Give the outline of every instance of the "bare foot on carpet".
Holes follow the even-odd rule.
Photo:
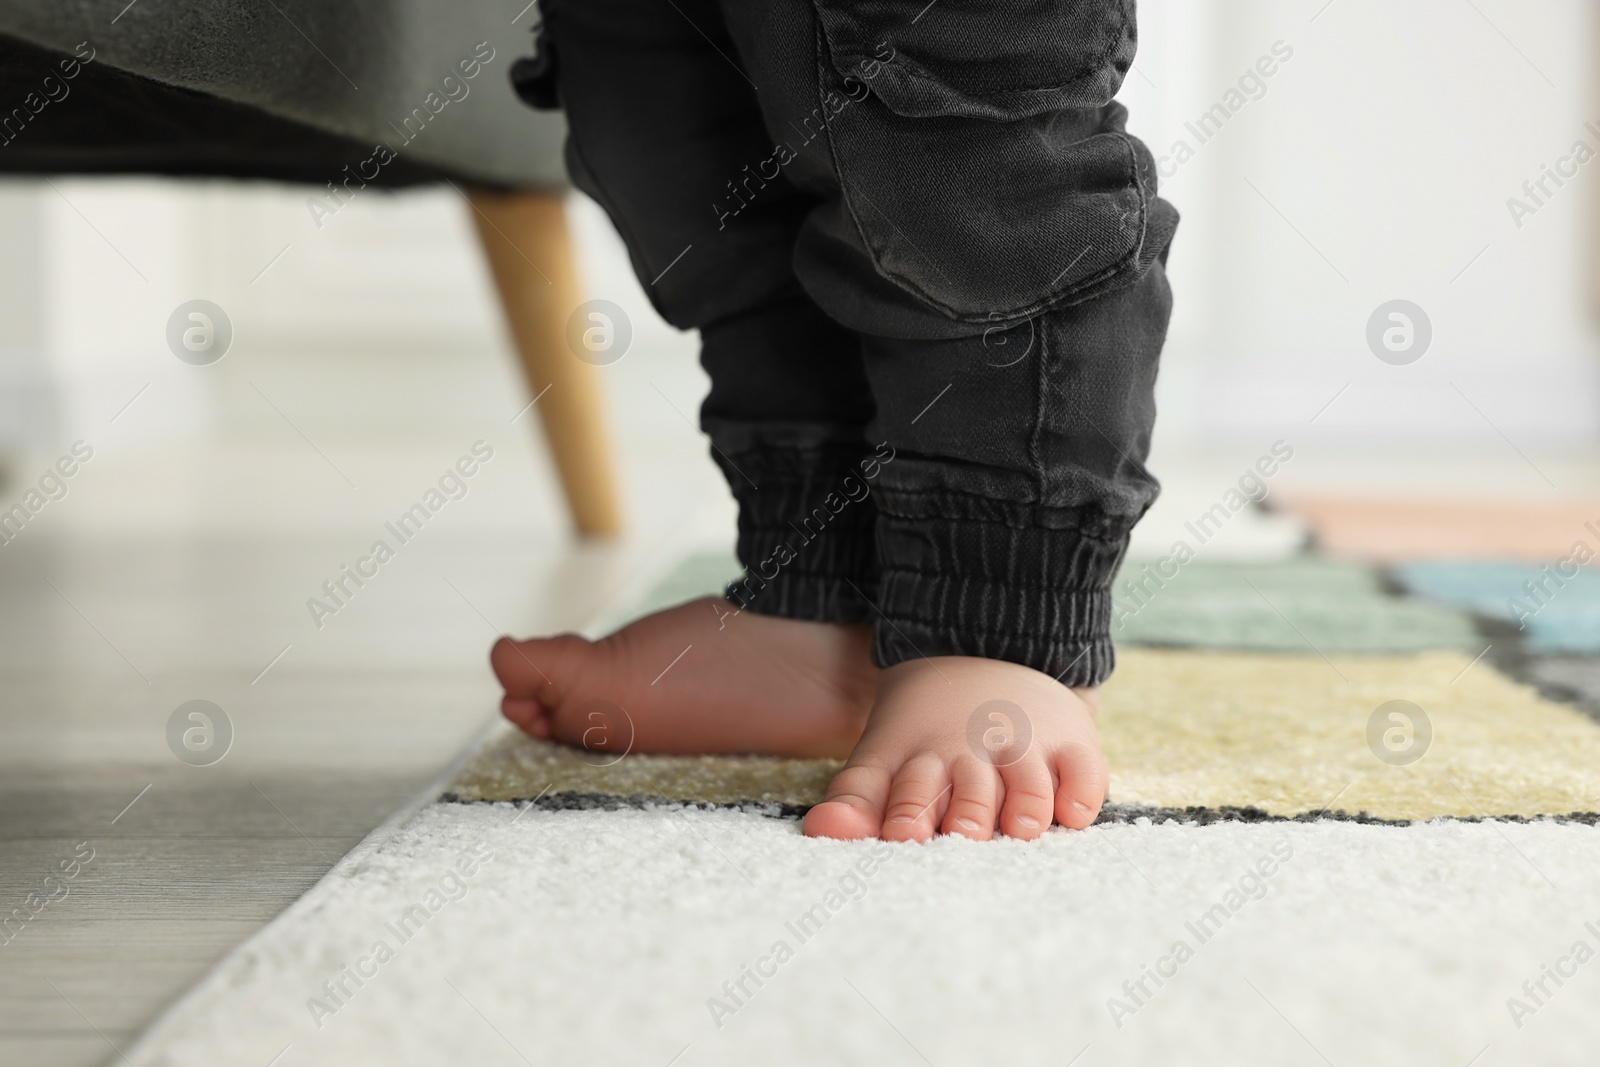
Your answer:
[[[873,697],[877,671],[870,661],[871,627],[790,620],[746,612],[734,614],[728,601],[708,596],[647,616],[596,642],[571,634],[525,641],[502,638],[491,651],[491,663],[506,692],[501,708],[507,718],[529,734],[597,750],[685,754],[750,753],[800,757],[845,757],[861,735]],[[607,703],[627,712],[621,723]]]
[[[727,601],[706,597],[639,619],[599,642],[571,634],[522,642],[503,638],[492,649],[491,662],[507,693],[501,707],[507,718],[531,735],[602,751],[690,754],[749,753],[802,757],[850,757],[803,824],[807,836],[926,841],[940,831],[986,841],[997,832],[1023,839],[1037,838],[1053,823],[1080,830],[1093,822],[1105,798],[1107,774],[1095,727],[1098,689],[1068,689],[1041,673],[1016,664],[971,657],[940,657],[907,662],[880,672],[870,664],[870,628],[729,613]]]
[[[879,837],[893,841],[927,841],[938,831],[986,841],[997,831],[1022,840],[1037,838],[1053,823],[1080,830],[1093,822],[1106,796],[1107,772],[1095,729],[1098,689],[1069,689],[1044,674],[1016,664],[971,657],[938,657],[902,663],[880,672],[876,700],[864,733],[844,768],[831,782],[824,802],[811,809],[803,822],[806,835],[845,839]]]

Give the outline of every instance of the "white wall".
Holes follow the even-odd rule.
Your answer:
[[[1163,190],[1185,215],[1170,262],[1178,306],[1163,384],[1163,434],[1255,439],[1289,429],[1333,443],[1472,445],[1509,439],[1530,447],[1592,442],[1600,422],[1592,275],[1596,162],[1517,228],[1505,201],[1582,137],[1600,152],[1600,136],[1583,127],[1600,114],[1589,88],[1597,48],[1591,6],[1579,0],[1542,0],[1535,19],[1516,0],[1295,0],[1143,0],[1141,58],[1123,93],[1137,132],[1162,156],[1181,138],[1197,148]],[[1419,363],[1401,368],[1379,362],[1365,344],[1366,319],[1379,304],[1397,297],[1422,305],[1435,327],[1432,349]],[[1183,125],[1199,116],[1281,39],[1294,56],[1203,146]],[[1347,384],[1349,389],[1311,426],[1310,419]]]
[[[55,437],[60,422],[59,399],[55,374],[49,362],[49,339],[41,306],[46,284],[40,262],[45,238],[36,184],[0,183],[0,247],[6,254],[0,257],[0,448],[10,448]]]
[[[475,419],[485,394],[504,394],[512,414],[525,403],[503,322],[463,199],[448,187],[393,194],[369,192],[317,226],[305,203],[308,189],[263,183],[59,178],[0,180],[0,382],[0,450],[50,451],[78,437],[173,443],[282,431],[281,417],[254,392],[262,389],[307,428],[352,438]],[[639,385],[675,424],[680,420],[649,390],[647,377],[680,384],[680,407],[695,411],[695,342],[657,320],[632,276],[619,241],[594,204],[578,198],[570,209],[587,293],[623,304],[634,320],[636,342],[618,389]],[[220,364],[198,368],[177,361],[165,344],[166,319],[178,304],[198,297],[218,303],[233,321],[234,345]],[[109,420],[136,395],[136,405],[112,427]],[[419,406],[417,379],[427,378],[426,404]]]

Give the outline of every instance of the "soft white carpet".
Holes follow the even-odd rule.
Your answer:
[[[128,1054],[133,1065],[472,1064],[1080,1064],[1593,1064],[1597,1058],[1600,930],[1600,830],[1584,825],[1439,822],[1398,828],[1341,822],[1108,825],[1080,834],[1056,831],[1034,844],[943,839],[922,847],[807,841],[795,822],[728,810],[549,811],[506,804],[432,804],[361,851],[227,961]],[[1147,967],[1172,975],[1134,996]],[[1522,983],[1542,979],[1548,995],[1529,996]],[[1567,972],[1559,986],[1542,972],[1546,964]],[[411,908],[420,929],[395,930]],[[1513,1020],[1508,997],[1532,1010]],[[393,958],[371,957],[381,941]]]
[[[129,1066],[641,1064],[650,1067],[726,1064],[954,1065],[1283,1064],[1590,1065],[1600,1060],[1600,827],[1558,822],[1365,825],[1341,821],[1103,825],[1079,835],[1059,830],[1032,844],[941,839],[923,847],[807,841],[796,822],[749,812],[671,808],[563,811],[499,803],[428,803],[377,832],[319,885],[222,964],[127,1053]],[[679,569],[651,605],[711,589],[722,574]],[[1326,773],[1325,752],[1297,749],[1305,777]]]

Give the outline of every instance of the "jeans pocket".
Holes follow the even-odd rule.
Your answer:
[[[946,317],[977,323],[1014,320],[1045,308],[1082,300],[1119,284],[1138,263],[1155,188],[1155,167],[1147,148],[1123,132],[1127,112],[1112,100],[1132,60],[1136,43],[1132,0],[988,0],[814,0],[821,29],[821,91],[842,198],[878,273]]]

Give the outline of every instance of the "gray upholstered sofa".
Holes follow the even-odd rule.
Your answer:
[[[579,301],[560,202],[566,184],[560,151],[565,131],[559,114],[527,108],[511,89],[511,67],[532,52],[537,9],[480,0],[0,0],[0,173],[143,173],[281,180],[350,187],[348,183],[394,186],[449,181],[468,199],[534,394],[550,390],[538,404],[575,518],[584,532],[608,533],[619,523],[597,385],[590,367],[565,350],[565,319]]]
[[[516,59],[531,52],[535,7],[513,18],[514,6],[491,0],[132,0],[0,0],[0,34],[44,51],[70,57],[85,43],[95,56],[82,75],[127,90],[140,78],[154,84],[136,95],[151,97],[156,86],[181,90],[277,120],[279,135],[291,139],[291,125],[350,141],[355,149],[398,138],[397,128],[434,93],[448,101],[443,79],[454,78],[469,94],[447,104],[401,154],[464,179],[517,188],[560,188],[564,183],[559,151],[564,130],[558,114],[526,108],[509,88],[509,70]],[[37,128],[12,138],[2,154],[43,154],[46,145],[60,145],[74,119],[70,98],[46,106],[26,124]],[[8,114],[56,70],[30,55],[21,70],[12,55],[0,105]],[[146,123],[133,122],[124,134],[153,136],[162,116],[149,115]],[[469,81],[458,64],[478,58],[481,72]]]

